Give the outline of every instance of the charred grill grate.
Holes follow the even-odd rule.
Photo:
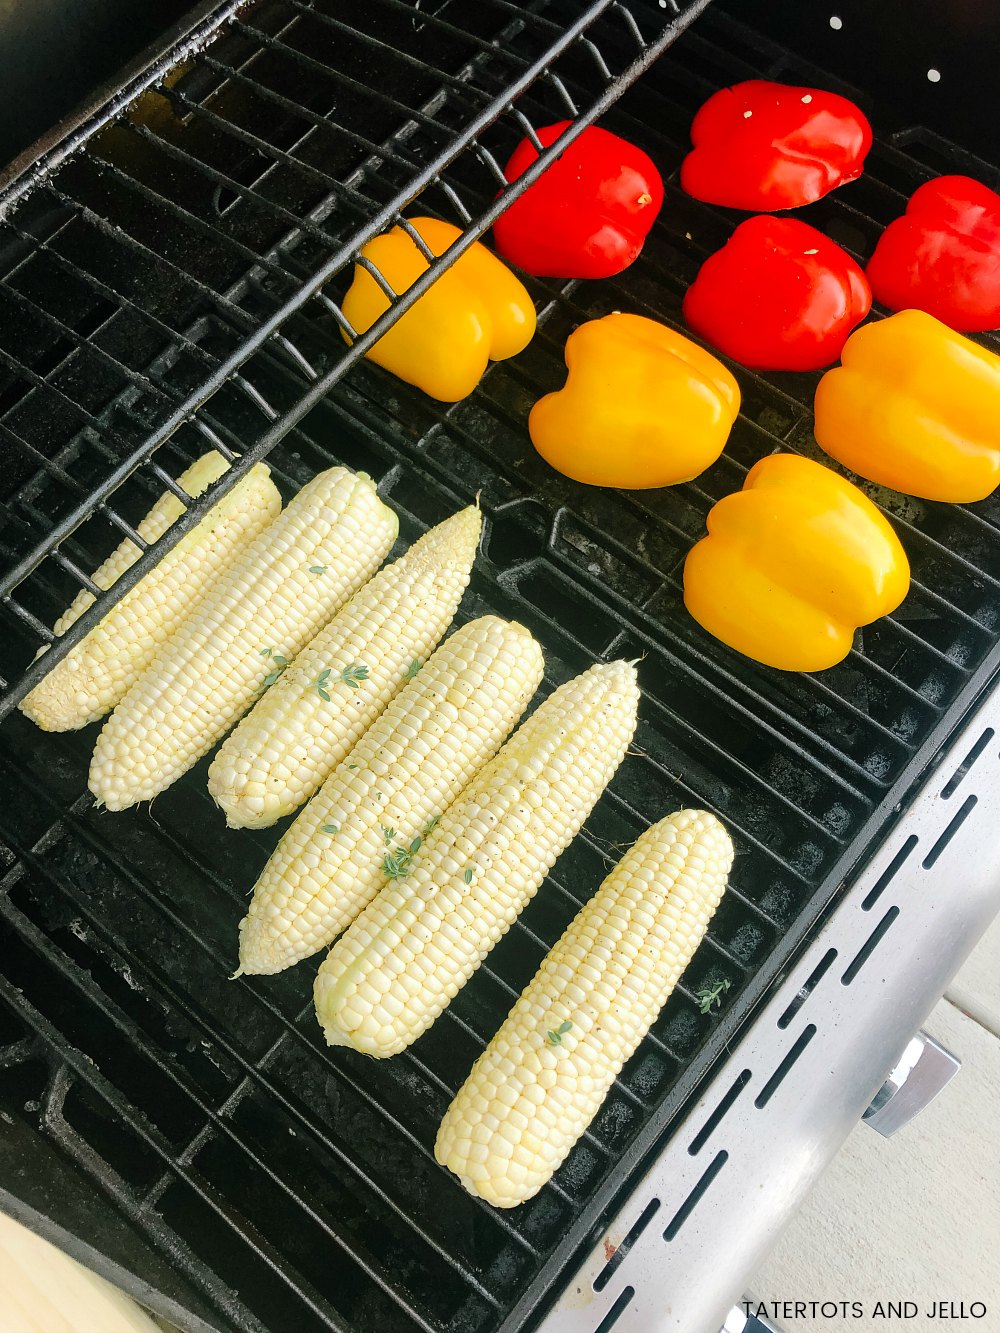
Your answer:
[[[178,398],[201,395],[228,357],[243,363],[156,455],[170,472],[215,440],[250,458],[297,419],[269,459],[286,490],[336,460],[377,475],[408,540],[482,488],[488,538],[461,615],[494,611],[522,619],[546,646],[549,687],[603,654],[642,656],[645,699],[636,750],[545,888],[449,1010],[409,1054],[384,1063],[325,1048],[311,1014],[311,967],[269,980],[227,982],[236,922],[274,837],[222,831],[199,769],[141,813],[98,814],[83,787],[92,735],[43,737],[15,715],[1,728],[0,1105],[10,1124],[40,1132],[84,1186],[102,1191],[137,1232],[184,1274],[222,1325],[242,1329],[513,1330],[595,1228],[626,1176],[678,1113],[996,664],[999,554],[996,501],[971,508],[930,505],[879,492],[911,555],[915,588],[898,614],[865,631],[847,662],[820,677],[778,675],[737,659],[704,636],[680,608],[679,568],[714,499],[736,488],[756,458],[781,447],[809,451],[812,378],[743,373],[744,410],[723,460],[695,483],[645,495],[582,490],[547,470],[531,451],[523,424],[529,404],[561,380],[563,337],[579,320],[625,306],[678,324],[682,290],[733,220],[669,187],[663,214],[638,264],[611,284],[534,284],[542,324],[526,354],[492,370],[471,399],[446,410],[364,363],[325,396],[319,390],[345,363],[333,302],[347,278],[308,300],[254,351],[252,340],[328,262],[357,220],[333,179],[351,183],[354,200],[390,204],[416,165],[451,150],[483,105],[536,63],[575,7],[559,0],[532,13],[496,0],[475,9],[484,32],[461,37],[446,5],[433,17],[394,0],[376,0],[368,10],[405,21],[396,81],[365,97],[349,61],[372,53],[334,1],[264,4],[26,197],[8,222],[0,361],[11,373],[0,410],[10,446],[3,515],[4,563],[41,561],[17,588],[18,605],[45,623],[75,585],[75,572],[118,538],[113,525],[134,520],[163,481],[148,461],[97,510],[95,499],[129,457],[163,435]],[[561,1173],[532,1203],[508,1215],[475,1202],[432,1162],[433,1133],[448,1100],[549,945],[625,844],[654,816],[686,802],[714,807],[733,830],[739,853],[732,889],[687,977]],[[640,141],[667,172],[681,160],[692,111],[713,88],[755,72],[806,81],[819,76],[712,12],[619,101],[605,122]],[[861,255],[931,169],[970,167],[950,146],[918,133],[876,145],[863,179],[807,211],[809,219]],[[629,13],[653,42],[659,8],[605,4],[586,32],[516,103],[535,126],[597,101],[637,53]],[[421,209],[486,217],[496,182],[473,151],[460,153],[421,196]],[[8,605],[4,627],[8,705],[37,640]],[[482,132],[481,143],[501,162],[523,128],[509,117]],[[722,979],[731,982],[720,1017],[701,1015],[693,992]],[[420,83],[431,53],[455,75]],[[594,74],[597,35],[608,76]],[[313,69],[324,50],[336,73]]]

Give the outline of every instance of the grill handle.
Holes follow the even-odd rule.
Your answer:
[[[949,1084],[961,1067],[961,1061],[922,1029],[908,1043],[902,1055],[862,1117],[867,1124],[885,1137],[889,1137],[905,1126],[917,1115]]]

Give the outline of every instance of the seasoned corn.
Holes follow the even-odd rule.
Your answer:
[[[318,951],[342,931],[386,883],[386,874],[404,871],[429,829],[462,788],[494,754],[527,705],[542,678],[542,650],[523,626],[487,616],[465,625],[444,642],[369,729],[286,833],[258,881],[247,917],[241,922],[240,962],[243,973],[273,973]]]
[[[156,796],[207,753],[310,639],[374,571],[392,545],[399,527],[395,515],[380,501],[370,478],[337,466],[314,477],[227,571],[191,616],[187,618],[118,705],[99,736],[90,768],[89,789],[108,809],[119,810]]]
[[[450,624],[469,580],[481,529],[480,510],[470,506],[423,535],[405,554],[360,589],[325,628],[320,631],[224,742],[208,771],[208,788],[232,827],[265,827],[305,803],[432,651]]]
[[[206,514],[199,524],[181,539],[38,684],[19,705],[22,711],[40,727],[51,732],[79,729],[109,712],[148,666],[156,652],[219,579],[224,570],[277,515],[282,503],[265,465],[258,464]],[[148,545],[158,540],[185,510],[181,500],[166,491],[137,526],[137,532]],[[179,477],[178,483],[192,498],[199,495],[228,469],[228,462],[214,450],[200,458]],[[127,537],[90,577],[99,588],[108,589],[140,558],[140,548]],[[62,636],[94,602],[94,595],[83,589],[55,624],[54,634]]]
[[[466,1189],[499,1207],[511,1207],[530,1199],[547,1182],[595,1116],[622,1067],[640,1043],[690,961],[724,892],[734,854],[728,833],[712,814],[686,809],[665,818],[641,835],[550,951],[451,1104],[440,1126],[435,1147],[437,1161],[457,1174]]]
[[[314,983],[317,1014],[328,1042],[382,1057],[402,1051],[431,1025],[514,921],[580,827],[621,762],[636,724],[638,697],[635,668],[622,661],[594,667],[557,689],[459,796],[424,843],[410,872],[388,884],[331,950]]]

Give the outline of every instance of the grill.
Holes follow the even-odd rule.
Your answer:
[[[782,448],[814,455],[810,410],[816,376],[752,374],[737,367],[744,408],[722,460],[695,482],[652,493],[588,491],[549,471],[531,451],[524,424],[529,405],[562,380],[562,343],[576,323],[623,308],[681,327],[680,300],[702,259],[726,239],[737,216],[694,202],[668,179],[666,205],[639,261],[612,283],[532,283],[540,331],[524,355],[491,369],[472,398],[445,409],[359,359],[375,339],[585,125],[596,119],[644,146],[667,176],[681,162],[694,109],[718,86],[754,75],[840,87],[879,118],[879,107],[703,0],[570,3],[261,0],[203,8],[186,37],[100,108],[7,176],[0,229],[0,677],[1,856],[0,1099],[10,1151],[6,1205],[90,1242],[88,1256],[189,1328],[473,1332],[520,1329],[538,1320],[752,1020],[832,912],[994,676],[1000,655],[998,502],[944,507],[865,487],[896,523],[912,562],[913,589],[898,613],[862,631],[848,660],[818,677],[777,674],[727,653],[683,614],[679,570],[714,501],[737,488],[756,459]],[[273,979],[228,982],[237,919],[275,837],[223,831],[200,767],[145,811],[112,816],[95,811],[84,782],[93,735],[42,736],[11,710],[49,663],[33,661],[55,617],[113,545],[179,471],[210,444],[235,461],[232,470],[48,654],[51,663],[255,461],[265,455],[286,495],[333,461],[371,472],[410,540],[481,491],[487,536],[460,619],[492,611],[522,620],[546,648],[548,689],[601,656],[639,657],[644,699],[635,751],[539,896],[442,1018],[408,1054],[382,1063],[325,1048],[312,1014],[310,965]],[[627,843],[655,816],[685,803],[713,808],[732,830],[738,854],[731,890],[689,972],[563,1169],[534,1201],[508,1216],[472,1199],[432,1159],[433,1136],[447,1103],[545,952]],[[862,259],[920,181],[948,169],[997,183],[994,170],[928,130],[908,128],[878,137],[862,179],[800,214]],[[399,219],[419,195],[419,210],[460,224],[463,238],[353,346],[339,304],[360,244]],[[568,117],[572,128],[509,188],[499,167],[524,133]],[[675,1235],[723,1164],[699,1163],[698,1189],[663,1203]],[[694,992],[726,980],[722,1012],[702,1015]],[[873,918],[860,966],[895,924],[892,912]],[[629,1303],[618,1301],[577,1327],[605,1333]],[[940,834],[942,852],[973,810],[962,804]]]

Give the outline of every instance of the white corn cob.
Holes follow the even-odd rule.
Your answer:
[[[21,711],[45,731],[62,731],[79,729],[110,711],[147,667],[156,652],[241,551],[279,513],[282,501],[265,465],[257,465],[207,513],[200,523],[180,540],[37,685],[20,704]],[[137,526],[137,532],[149,545],[159,539],[185,510],[176,495],[166,491]],[[229,468],[227,461],[214,450],[197,460],[178,479],[178,483],[192,498],[199,495]],[[140,548],[127,537],[90,577],[99,588],[108,589],[140,558]],[[62,636],[94,602],[94,595],[83,589],[56,622],[53,633]]]
[[[405,554],[360,589],[325,628],[321,630],[224,742],[208,771],[208,791],[224,811],[229,827],[265,827],[305,804],[438,643],[451,622],[469,580],[481,529],[481,516],[477,507],[466,508],[426,533]]]
[[[446,1112],[435,1141],[436,1160],[459,1176],[464,1188],[499,1207],[511,1207],[529,1200],[548,1181],[595,1116],[622,1067],[643,1039],[695,952],[722,897],[734,856],[727,831],[711,813],[686,809],[662,819],[640,837],[573,921],[542,963]]]
[[[594,667],[557,689],[459,796],[424,843],[410,873],[389,883],[338,941],[319,970],[315,985],[316,1011],[327,1041],[382,1058],[403,1051],[431,1025],[527,905],[556,859],[578,831],[623,758],[636,724],[639,695],[634,667],[621,661]]]
[[[466,784],[495,753],[524,710],[542,679],[543,656],[537,643],[523,626],[488,615],[463,626],[440,646],[413,680],[396,696],[288,830],[259,879],[248,914],[239,927],[241,972],[272,974],[316,952],[346,928],[386,883],[386,869],[405,869],[418,842]]]
[[[336,467],[315,476],[230,567],[192,615],[186,619],[119,704],[99,735],[90,769],[89,789],[108,809],[119,810],[155,797],[197,762],[226,733],[270,681],[373,572],[393,544],[398,528],[396,516],[381,502],[369,477]]]

